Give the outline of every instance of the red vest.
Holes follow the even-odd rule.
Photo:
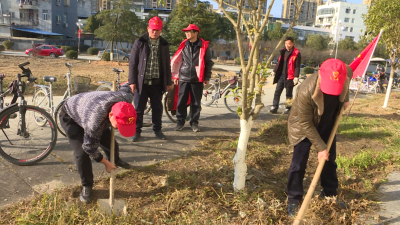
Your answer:
[[[289,58],[288,65],[288,67],[287,76],[289,80],[293,80],[295,76],[295,62],[297,58],[297,56],[299,52],[297,49],[297,48],[294,47],[293,51]],[[279,65],[281,58],[281,56],[280,55],[278,62]]]

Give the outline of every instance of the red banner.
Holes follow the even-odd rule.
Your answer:
[[[82,37],[81,36],[81,30],[79,28],[78,33],[78,38]]]

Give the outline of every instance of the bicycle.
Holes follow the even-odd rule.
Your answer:
[[[64,79],[67,78],[67,88],[60,103],[54,108],[53,93],[53,89],[52,87],[53,83],[57,81],[57,77],[49,76],[42,77],[44,81],[49,83],[49,86],[45,85],[33,85],[36,89],[32,99],[33,105],[37,106],[46,110],[51,116],[52,114],[57,126],[57,130],[64,136],[66,136],[65,132],[61,126],[59,120],[58,116],[60,112],[65,100],[72,96],[71,85],[71,81],[72,70],[71,72],[72,65],[68,63],[65,63],[65,66],[70,70],[64,75]],[[79,76],[74,76],[74,95],[79,93],[88,91],[90,85],[91,79],[87,77]],[[42,118],[36,118],[36,123],[40,126],[44,126],[47,121]]]
[[[204,87],[202,99],[201,104],[205,106],[210,106],[212,103],[217,102],[224,94],[224,103],[227,109],[232,112],[236,112],[238,107],[241,106],[241,97],[240,97],[242,89],[239,86],[239,80],[237,75],[232,78],[221,82],[221,78],[226,75],[217,73],[215,74],[220,77],[216,79],[210,79],[209,84]],[[222,91],[221,89],[221,84],[225,84],[223,83],[228,83]]]
[[[26,86],[21,78],[27,78],[28,85],[35,82],[37,78],[33,77],[30,68],[23,68],[31,63],[26,62],[17,66],[22,70],[22,74],[17,74],[17,79],[9,85],[9,89],[4,92],[2,85],[5,75],[0,75],[0,129],[4,135],[0,135],[0,154],[3,158],[11,163],[18,165],[32,165],[46,158],[54,148],[57,140],[57,131],[55,127],[55,123],[51,115],[41,108],[36,106],[28,105],[24,97]],[[10,103],[7,107],[3,109],[5,97],[10,93],[14,95]],[[39,126],[35,121],[38,116],[46,120],[48,125]]]

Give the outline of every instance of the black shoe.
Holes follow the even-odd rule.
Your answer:
[[[154,131],[155,136],[160,139],[162,140],[166,140],[166,136],[163,134],[161,130],[159,131]]]
[[[132,169],[133,167],[133,166],[126,162],[120,159],[116,162],[115,166],[116,165],[118,167],[120,167],[126,169]]]
[[[173,129],[176,131],[181,131],[183,129],[184,125],[185,124],[177,124],[175,128]]]
[[[285,114],[289,114],[291,107],[286,107],[284,113]]]
[[[299,208],[299,203],[289,203],[288,206],[288,216],[291,217],[297,216],[296,215],[296,214]]]
[[[134,142],[140,141],[138,140],[141,138],[141,134],[137,132],[136,133],[132,138],[131,136],[131,141]]]
[[[194,133],[195,132],[200,132],[200,130],[197,124],[192,124],[191,127]]]
[[[90,186],[83,186],[82,193],[81,191],[80,197],[80,201],[84,202],[85,203],[89,203],[91,201],[92,187]]]
[[[338,196],[336,195],[326,195],[324,191],[322,190],[320,193],[319,198],[320,200],[324,200],[326,196],[327,197],[335,197],[335,201],[333,202],[337,205],[336,206],[342,209],[347,209],[347,207],[344,201],[340,200]]]
[[[277,113],[278,109],[278,107],[272,106],[270,110],[270,113],[275,114]]]

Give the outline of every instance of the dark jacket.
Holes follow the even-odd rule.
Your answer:
[[[273,70],[275,73],[273,84],[277,83],[279,80],[281,76],[284,69],[285,69],[286,73],[285,73],[287,76],[287,72],[288,68],[283,68],[284,61],[284,57],[286,50],[286,48],[284,48],[280,50],[280,59]],[[299,77],[300,72],[301,58],[301,53],[299,52],[296,59],[295,66],[295,77]],[[285,87],[288,85],[293,85],[293,81],[289,81],[285,83],[285,85]],[[291,56],[290,54],[286,60],[287,62],[290,57]],[[293,51],[295,47],[293,47],[292,49],[292,53]],[[290,83],[288,84],[286,84],[286,83]]]
[[[307,78],[302,84],[298,86],[296,96],[294,100],[288,120],[288,131],[289,141],[292,146],[296,145],[306,138],[308,138],[317,151],[321,151],[326,150],[327,146],[318,133],[317,128],[324,110],[324,99],[322,91],[320,89],[320,82],[319,75],[316,73]],[[349,95],[348,93],[350,80],[353,74],[351,68],[347,65],[347,78],[342,92],[339,98],[341,108],[344,102],[349,101]]]
[[[182,64],[179,71],[179,82],[199,82],[199,78],[198,78],[195,66],[199,66],[199,59],[200,49],[202,45],[201,39],[198,39],[198,44],[193,48],[194,50],[192,54],[192,48],[188,40],[186,41],[185,46],[182,52]],[[205,67],[204,72],[204,80],[208,81],[211,77],[211,71],[213,63],[211,57],[211,53],[209,48],[207,48],[204,58]]]
[[[146,63],[149,58],[150,49],[148,44],[149,36],[147,32],[135,41],[131,51],[129,65],[129,71],[128,84],[136,84],[137,92],[141,93],[142,88],[144,80],[146,68]],[[167,92],[167,86],[172,85],[170,64],[169,45],[167,41],[162,37],[160,35],[159,48],[158,54],[159,56],[159,62],[160,82],[163,92]]]

